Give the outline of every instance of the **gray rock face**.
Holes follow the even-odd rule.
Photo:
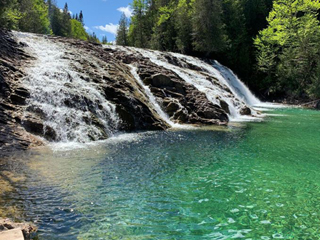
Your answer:
[[[138,60],[139,64],[139,74],[144,83],[150,86],[150,88],[154,95],[158,97],[164,104],[166,113],[174,120],[180,123],[197,124],[226,124],[228,121],[228,117],[225,111],[220,106],[216,105],[209,101],[204,93],[199,91],[192,85],[188,84],[180,78],[175,73],[156,65],[151,62],[145,60]]]
[[[29,97],[29,93],[25,88],[21,87],[21,81],[25,74],[23,67],[23,62],[32,60],[32,57],[27,55],[21,48],[23,47],[13,40],[11,35],[8,32],[0,30],[0,154],[9,154],[11,150],[24,150],[31,146],[38,146],[44,143],[34,135],[27,132],[21,125],[21,117],[23,114],[23,109],[26,103],[26,99]]]
[[[132,54],[117,48],[104,48],[100,45],[78,40],[47,36],[46,39],[52,43],[61,46],[65,49],[61,59],[69,61],[71,69],[76,72],[84,82],[95,86],[104,99],[114,105],[119,121],[116,131],[157,130],[169,129],[170,125],[163,117],[151,102],[143,87],[148,87],[162,110],[169,117],[171,121],[182,124],[227,124],[230,111],[226,101],[220,100],[220,105],[211,103],[204,93],[182,79],[174,72],[155,64],[149,59],[144,57],[138,53]],[[19,149],[23,150],[29,147],[42,145],[49,141],[59,141],[59,135],[54,127],[49,127],[45,123],[50,116],[39,106],[31,103],[32,96],[27,87],[22,82],[27,76],[26,69],[35,64],[36,56],[27,55],[27,44],[20,43],[8,32],[0,31],[0,135],[0,147],[1,151],[13,149]],[[87,125],[95,126],[100,132],[99,136],[88,133],[88,137],[93,140],[109,138],[109,133],[104,131],[104,126],[97,112],[103,108],[102,103],[93,101],[85,95],[68,94],[68,98],[64,99],[63,103],[65,107],[91,113],[82,118]],[[167,54],[167,61],[177,66],[187,68],[193,71],[201,71],[199,67]],[[68,81],[64,85],[64,89],[71,89],[74,76],[68,73],[66,77]],[[138,75],[145,86],[141,85],[131,71],[132,66],[136,66]],[[218,80],[208,75],[207,79],[215,84],[220,85]],[[251,114],[250,108],[244,108],[240,113],[246,115]]]

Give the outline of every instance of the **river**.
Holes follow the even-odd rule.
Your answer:
[[[285,108],[268,111],[264,122],[254,122],[232,123],[227,127],[219,127],[135,133],[119,135],[95,144],[73,145],[59,144],[12,156],[10,160],[2,160],[0,178],[3,187],[0,196],[0,214],[20,220],[32,221],[39,227],[38,240],[105,239],[237,239],[320,239],[320,211],[320,147],[320,112],[296,108]]]

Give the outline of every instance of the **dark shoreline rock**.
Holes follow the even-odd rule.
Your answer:
[[[25,240],[29,240],[32,234],[36,232],[37,231],[37,227],[34,225],[30,223],[18,223],[11,221],[13,220],[2,218],[0,218],[0,232],[2,232],[14,229],[20,229],[22,232],[25,239]]]

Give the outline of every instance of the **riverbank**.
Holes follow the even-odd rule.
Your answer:
[[[33,224],[27,223],[18,223],[14,222],[10,219],[0,218],[0,240],[29,240],[31,239],[31,235],[37,231],[37,229]]]

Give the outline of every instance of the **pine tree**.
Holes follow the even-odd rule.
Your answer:
[[[116,42],[117,45],[127,46],[128,44],[128,21],[124,13],[123,13],[121,17],[119,22],[119,26],[117,31]]]
[[[82,22],[82,25],[84,25],[83,14],[81,9],[79,16],[79,20],[81,24]]]
[[[177,32],[175,27],[175,23],[174,14],[176,8],[175,1],[164,1],[162,0],[157,2],[158,13],[157,16],[157,20],[153,29],[154,31],[152,34],[152,39],[151,43],[153,48],[158,49],[164,51],[176,51],[176,42],[175,40],[177,36]],[[149,29],[152,29],[150,26]]]
[[[71,36],[71,21],[70,23],[71,18],[67,3],[65,3],[65,4],[62,15],[62,36],[69,37],[67,36]]]
[[[100,43],[104,44],[107,44],[108,42],[107,37],[105,36],[102,37],[102,42]]]
[[[183,53],[191,53],[192,51],[192,32],[191,11],[191,4],[186,0],[180,0],[174,14],[174,24],[177,34],[176,41],[176,45],[179,51]]]
[[[225,32],[225,26],[222,20],[222,9],[220,0],[196,0],[193,5],[193,16],[192,20],[193,24],[193,43],[195,50],[209,54],[211,53],[223,51],[226,47],[227,39]]]
[[[134,0],[132,5],[133,9],[133,16],[131,19],[132,25],[131,23],[129,30],[130,34],[130,45],[143,48],[147,46],[148,46],[148,42],[147,33],[148,31],[146,27],[146,20],[145,15],[147,8],[147,2],[144,0]]]
[[[93,33],[88,35],[88,40],[89,42],[100,43],[100,42],[95,33],[94,31]]]

